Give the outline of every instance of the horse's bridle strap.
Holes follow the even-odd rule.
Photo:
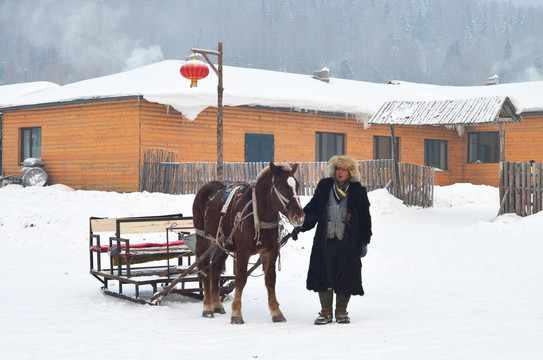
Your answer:
[[[277,188],[274,183],[274,179],[272,176],[272,189],[283,207],[283,211],[284,209],[285,211],[292,201],[298,200],[299,196],[297,195],[295,191],[294,192],[293,197],[289,199],[280,192]]]

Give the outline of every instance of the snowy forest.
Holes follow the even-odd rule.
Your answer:
[[[42,80],[63,84],[119,72],[166,59],[185,59],[192,47],[216,50],[219,41],[223,41],[225,65],[309,74],[326,67],[330,69],[330,76],[379,83],[398,80],[445,85],[483,85],[488,77],[497,74],[501,83],[543,80],[543,5],[531,1],[463,0],[204,0],[197,1],[93,0],[0,0],[0,85]]]

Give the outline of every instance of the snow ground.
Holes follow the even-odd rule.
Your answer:
[[[206,356],[211,359],[331,359],[345,356],[368,359],[543,359],[543,237],[541,233],[542,213],[523,218],[513,215],[496,216],[498,211],[498,190],[492,187],[457,184],[435,189],[435,208],[425,209],[406,206],[383,190],[370,192],[374,236],[363,264],[365,296],[353,298],[349,306],[351,324],[312,325],[319,309],[318,296],[304,288],[313,232],[301,233],[299,241],[289,241],[281,252],[281,269],[278,273],[277,292],[287,323],[272,324],[262,277],[250,277],[244,293],[243,302],[244,325],[230,325],[230,298],[224,303],[228,314],[209,319],[201,318],[201,301],[179,296],[166,297],[160,306],[139,305],[103,295],[99,290],[101,284],[88,273],[88,217],[93,216],[113,217],[183,213],[190,216],[193,197],[149,193],[120,193],[92,191],[75,191],[63,185],[24,188],[15,184],[0,189],[0,277],[0,359],[132,359]]]

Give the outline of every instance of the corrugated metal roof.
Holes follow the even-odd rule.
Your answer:
[[[523,122],[522,118],[517,113],[515,107],[508,97],[504,96],[496,96],[492,97],[448,100],[422,101],[395,101],[385,102],[375,114],[369,119],[369,124],[427,125],[440,125],[445,126],[495,124],[502,122],[508,123]]]

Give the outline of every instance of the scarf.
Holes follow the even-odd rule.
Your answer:
[[[337,202],[339,203],[345,196],[346,198],[350,183],[348,180],[343,186],[339,187],[338,181],[334,181],[333,192],[334,190],[334,196]]]

